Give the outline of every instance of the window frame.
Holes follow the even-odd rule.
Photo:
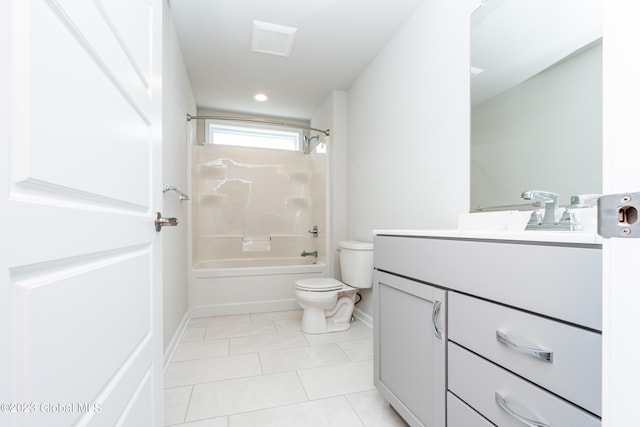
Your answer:
[[[285,129],[280,126],[265,124],[243,123],[230,123],[229,121],[209,119],[205,121],[205,130],[206,134],[205,145],[245,148],[253,148],[275,150],[298,152],[302,151],[303,147],[302,141],[304,137],[302,130],[289,128]],[[291,141],[295,149],[291,145],[282,147],[274,146],[268,146],[245,144],[214,143],[214,134],[217,130],[220,134],[243,135],[249,138],[253,137],[260,138],[273,138],[273,140]]]

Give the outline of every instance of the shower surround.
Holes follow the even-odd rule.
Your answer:
[[[193,317],[298,308],[293,294],[293,282],[299,278],[321,277],[325,271],[326,247],[326,196],[326,155],[314,152],[307,155],[302,152],[216,145],[194,145],[192,149],[192,275],[190,285],[190,299],[191,313]],[[317,251],[318,257],[301,257],[303,251]],[[319,228],[318,238],[309,232],[315,225]]]

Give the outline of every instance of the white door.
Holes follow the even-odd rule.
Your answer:
[[[160,237],[154,230],[153,216],[161,196],[161,42],[162,2],[158,0],[11,0],[1,2],[0,135],[2,139],[1,187],[0,310],[0,405],[0,426],[162,426],[162,362]]]
[[[603,190],[605,194],[612,194],[640,191],[640,27],[640,5],[637,0],[605,0],[604,62],[604,135]],[[604,365],[603,374],[603,426],[610,427],[640,426],[640,312],[640,239],[605,239],[603,246],[604,301],[603,312]]]

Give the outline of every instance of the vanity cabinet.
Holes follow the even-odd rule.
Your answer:
[[[411,427],[445,427],[446,373],[446,292],[442,289],[387,273],[377,271],[374,276],[374,383],[385,398]]]
[[[435,414],[445,413],[447,427],[518,427],[523,425],[600,427],[601,423],[602,322],[601,315],[601,245],[595,244],[435,237],[377,234],[374,240],[374,308],[374,358],[376,386],[410,425],[445,425],[441,418],[428,418]],[[430,332],[433,304],[438,297],[443,301],[438,321],[443,322],[444,342],[429,337],[432,347],[417,345]],[[417,419],[416,396],[420,394],[430,400],[428,410]],[[437,294],[420,297],[426,302],[413,305],[416,291],[424,289]],[[433,350],[445,344],[445,358]],[[445,374],[446,386],[442,385],[435,371]],[[407,357],[409,353],[419,355],[417,360]],[[411,376],[407,371],[419,373],[423,377]],[[412,322],[418,324],[417,329],[406,325]],[[410,363],[424,366],[413,368]]]

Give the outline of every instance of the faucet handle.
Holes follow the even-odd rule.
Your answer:
[[[582,225],[578,221],[572,207],[566,207],[558,224],[565,226],[568,230],[573,231],[579,231],[583,229]]]
[[[581,195],[571,196],[570,202],[572,207],[577,208],[583,208],[596,206],[598,198],[602,195],[599,194],[587,194]]]
[[[317,238],[319,233],[319,230],[317,225],[315,225],[311,228],[313,229],[308,230],[308,233],[312,234],[314,238]]]
[[[533,200],[537,199],[542,200],[548,203],[553,202],[557,206],[559,195],[556,193],[546,191],[534,190],[528,190],[530,191],[525,191],[521,193],[521,198],[525,200]]]
[[[539,210],[535,209],[532,213],[526,229],[529,229],[534,228],[542,224],[542,219],[543,219],[542,215]]]

